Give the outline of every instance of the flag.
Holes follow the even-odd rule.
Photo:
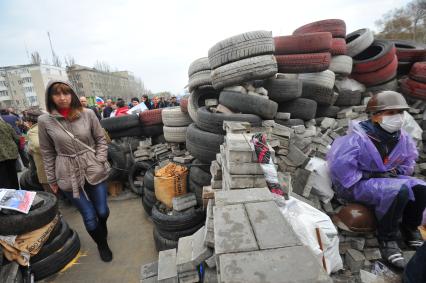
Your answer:
[[[97,96],[96,95],[95,100],[96,104],[100,105],[104,104],[104,100],[101,98]]]

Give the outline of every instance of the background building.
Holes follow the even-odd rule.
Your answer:
[[[109,98],[114,99],[121,98],[128,102],[130,102],[131,97],[141,97],[144,93],[144,87],[140,79],[136,79],[132,73],[127,71],[107,72],[92,68],[75,64],[67,68],[68,77],[75,88],[79,96],[93,97],[98,96],[104,99],[104,100]]]
[[[31,64],[27,65],[23,65],[0,67],[0,106],[7,107],[12,107],[20,111],[21,111],[31,106],[38,106],[45,110],[45,90],[47,85],[50,80],[68,80],[68,77],[65,68],[41,64]]]

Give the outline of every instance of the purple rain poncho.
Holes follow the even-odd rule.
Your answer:
[[[404,185],[409,188],[409,199],[414,201],[414,195],[411,188],[417,185],[426,185],[424,181],[407,176],[413,173],[415,164],[418,154],[414,141],[402,129],[399,141],[388,157],[388,161],[385,165],[380,154],[373,143],[361,127],[358,122],[355,121],[350,124],[348,134],[335,140],[327,156],[328,165],[333,183],[338,196],[348,200],[358,202],[375,207],[376,216],[379,220],[386,213],[400,189]],[[363,171],[374,172],[385,172],[398,167],[398,172],[403,172],[404,175],[400,175],[396,178],[373,178],[361,180]]]

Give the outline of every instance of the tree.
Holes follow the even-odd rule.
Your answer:
[[[420,42],[424,42],[426,39],[426,0],[413,0],[404,7],[392,10],[383,15],[381,20],[376,21],[376,25],[378,26],[380,31],[376,36],[378,38],[397,39],[406,40],[412,40]]]
[[[66,67],[69,67],[75,64],[76,64],[75,61],[74,57],[70,56],[72,55],[68,55],[64,57],[64,60]]]
[[[109,73],[110,71],[111,73],[111,68],[109,64],[108,63],[104,61],[99,61],[99,60],[95,62],[94,67],[96,70]]]
[[[40,52],[34,51],[36,52],[31,53],[31,64],[33,64],[40,65],[42,61],[41,57],[39,53]]]
[[[62,63],[60,59],[57,55],[54,55],[52,59],[53,62],[52,62],[54,66],[59,67],[63,66],[62,65]]]

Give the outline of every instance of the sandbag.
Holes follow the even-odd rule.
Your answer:
[[[175,163],[168,163],[167,165],[160,169],[155,172],[154,182],[155,194],[156,198],[165,205],[169,208],[172,208],[172,199],[176,196],[186,194],[187,190],[187,180],[188,170],[186,167],[179,165]]]

